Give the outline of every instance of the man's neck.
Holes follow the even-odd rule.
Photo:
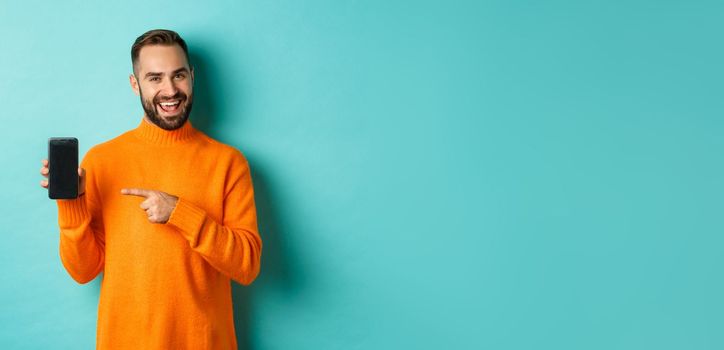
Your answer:
[[[180,129],[187,123],[188,123],[188,119],[186,120],[180,125],[177,128],[173,129],[165,129],[161,127],[155,123],[150,119],[146,113],[144,113],[143,118],[144,121],[148,123],[157,128],[167,131],[172,131]]]

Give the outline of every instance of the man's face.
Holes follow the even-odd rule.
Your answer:
[[[139,95],[147,118],[156,125],[166,130],[173,130],[181,127],[187,120],[191,111],[193,99],[193,71],[189,66],[182,48],[177,45],[149,45],[142,48],[139,53],[137,64],[130,78],[131,85],[135,93]]]

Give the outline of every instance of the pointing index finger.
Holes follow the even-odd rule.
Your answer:
[[[128,195],[138,196],[146,198],[150,197],[151,191],[145,189],[133,188],[125,189],[125,188],[121,190],[121,194]]]

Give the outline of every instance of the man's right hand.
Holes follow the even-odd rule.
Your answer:
[[[47,180],[49,173],[49,163],[47,159],[42,159],[42,166],[40,170],[40,174],[46,178],[45,180],[41,180],[40,183],[41,187],[48,189],[48,180]],[[79,167],[78,170],[79,180],[80,178],[78,193],[79,196],[83,194],[85,189],[85,170]]]

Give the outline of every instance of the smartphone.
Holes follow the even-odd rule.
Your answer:
[[[78,154],[78,139],[71,137],[50,137],[48,143],[49,176],[48,193],[50,199],[73,199],[78,197],[79,186],[78,165],[79,167]]]

